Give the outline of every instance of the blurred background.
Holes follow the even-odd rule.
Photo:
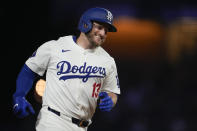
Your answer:
[[[114,24],[118,29],[118,33],[109,33],[106,43],[102,46],[115,58],[119,75],[121,91],[117,105],[110,113],[104,113],[97,110],[93,119],[93,124],[89,127],[89,131],[121,131],[197,131],[197,71],[197,2],[194,0],[183,0],[185,1],[175,0],[112,0],[74,0],[70,1],[64,0],[46,0],[20,1],[5,1],[0,3],[1,35],[1,67],[2,71],[1,84],[0,131],[35,131],[34,127],[37,114],[23,119],[17,119],[12,113],[12,95],[15,90],[15,83],[17,75],[24,63],[39,46],[45,42],[50,40],[57,39],[62,36],[76,34],[78,33],[77,26],[81,14],[87,9],[91,7],[103,7],[109,9],[114,15]],[[41,105],[34,100],[33,87],[26,98],[30,101],[38,114]]]

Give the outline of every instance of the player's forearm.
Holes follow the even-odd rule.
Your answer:
[[[31,70],[26,64],[25,64],[21,70],[17,78],[16,83],[16,91],[13,96],[14,97],[19,97],[17,96],[23,97],[28,93],[31,88],[33,84],[34,78],[35,80],[36,74],[32,71]]]
[[[113,103],[113,107],[116,105],[118,97],[115,93],[109,92],[108,94],[112,99]]]

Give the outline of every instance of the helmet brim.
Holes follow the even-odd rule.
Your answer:
[[[112,32],[117,32],[117,28],[114,26],[110,24],[108,24],[109,26],[109,30],[107,31]]]

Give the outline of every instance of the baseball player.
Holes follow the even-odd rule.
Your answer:
[[[46,86],[42,100],[42,107],[37,118],[36,127],[36,131],[87,131],[88,126],[91,124],[91,119],[97,106],[97,101],[100,100],[98,104],[100,110],[109,112],[115,105],[117,101],[117,95],[120,94],[120,90],[116,65],[114,60],[100,45],[106,40],[107,32],[116,32],[117,30],[112,23],[113,19],[112,13],[107,9],[95,7],[88,10],[81,16],[78,27],[81,33],[80,33],[79,37],[73,36],[67,36],[61,37],[57,40],[49,41],[41,45],[25,63],[20,72],[17,78],[16,87],[16,91],[13,95],[13,112],[20,118],[26,117],[30,114],[34,114],[35,112],[30,103],[26,100],[25,96],[31,88],[36,76],[42,76],[46,72]]]

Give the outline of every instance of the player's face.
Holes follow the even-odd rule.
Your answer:
[[[87,34],[88,39],[90,43],[93,48],[100,46],[101,44],[105,42],[107,35],[108,30],[108,26],[105,24],[94,22],[93,21],[93,26],[91,31]]]

